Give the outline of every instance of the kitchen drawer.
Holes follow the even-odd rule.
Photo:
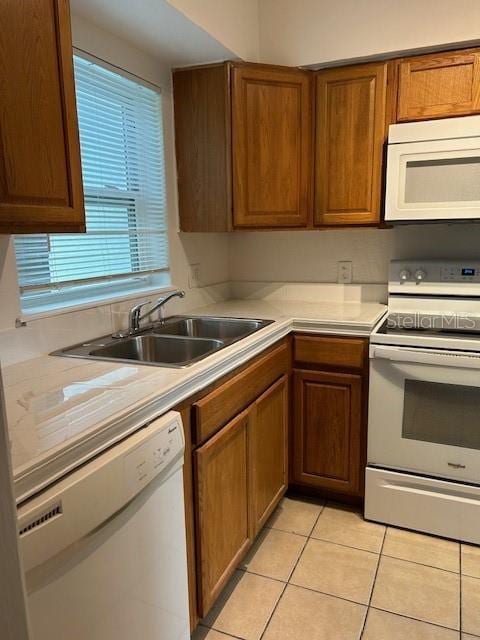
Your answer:
[[[366,469],[365,508],[365,519],[377,522],[480,545],[480,531],[478,525],[480,518],[480,490],[478,486],[403,473],[371,467]]]
[[[368,340],[360,338],[350,338],[323,336],[317,336],[295,335],[294,340],[294,361],[304,363],[315,365],[345,368],[363,369],[368,352]]]
[[[262,356],[251,365],[198,401],[193,404],[194,420],[194,440],[197,445],[203,442],[263,393],[270,385],[287,372],[289,364],[288,342],[283,341],[280,345]]]

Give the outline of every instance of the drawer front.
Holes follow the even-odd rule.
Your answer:
[[[350,338],[319,336],[312,336],[296,335],[294,338],[294,361],[316,365],[323,365],[337,367],[346,367],[358,369],[362,369],[365,365],[368,352],[368,340],[360,338]]]
[[[261,357],[253,364],[197,402],[193,405],[195,429],[194,434],[195,444],[200,444],[219,429],[260,395],[275,381],[287,372],[289,363],[288,342],[283,342],[278,347]]]
[[[480,518],[480,488],[476,486],[431,478],[367,467],[366,474],[365,503],[365,519],[374,521],[476,544],[480,544],[480,531],[478,525]]]

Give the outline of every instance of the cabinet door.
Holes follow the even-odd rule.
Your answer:
[[[287,488],[287,477],[288,385],[287,376],[283,376],[255,401],[250,411],[249,428],[250,503],[252,534],[256,535],[272,512]]]
[[[415,57],[402,60],[399,64],[399,80],[397,114],[397,121],[419,120],[433,118],[441,118],[476,113],[480,112],[480,51],[463,51],[428,55]]]
[[[244,412],[229,423],[204,445],[195,452],[197,549],[198,553],[199,613],[201,617],[205,616],[251,543],[249,529],[248,504],[248,482],[247,473],[248,465],[247,434],[248,414]]]
[[[254,65],[243,65],[233,68],[232,107],[233,199],[233,218],[235,227],[275,227],[306,226],[311,213],[311,178],[312,156],[311,147],[312,129],[311,106],[311,81],[309,73],[294,69],[266,67]]]
[[[5,0],[0,3],[0,129],[0,233],[24,233],[84,230],[84,209],[73,71],[73,60],[68,0]]]
[[[232,224],[230,121],[230,63],[176,70],[173,74],[173,86],[175,121],[175,137],[180,227],[184,232],[217,232],[230,231]]]
[[[363,485],[363,443],[364,435],[362,431],[363,415],[361,398],[362,380],[361,376],[347,374],[298,370],[294,375],[294,480],[301,484],[352,495],[360,495]]]
[[[376,63],[319,71],[316,76],[315,225],[350,225],[379,223],[381,215],[381,195],[383,148],[386,136],[387,80],[387,63]]]

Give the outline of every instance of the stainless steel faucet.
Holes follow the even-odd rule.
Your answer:
[[[143,314],[140,313],[143,307],[151,303],[151,301],[142,302],[132,307],[129,312],[128,319],[128,328],[127,332],[118,332],[112,337],[117,337],[119,338],[134,334],[140,331],[140,325],[141,321],[150,316],[157,310],[159,314],[159,319],[161,323],[165,323],[165,304],[174,297],[184,298],[186,292],[181,290],[176,290],[157,300],[153,307]]]

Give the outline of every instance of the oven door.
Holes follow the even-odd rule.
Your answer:
[[[439,478],[448,478],[473,483],[480,483],[480,355],[434,350],[372,345],[370,352],[370,376],[368,442],[368,465],[390,469],[403,470]]]
[[[404,222],[436,220],[441,221],[480,218],[480,137],[469,137],[417,142],[388,144],[385,216],[385,220],[391,222]]]

